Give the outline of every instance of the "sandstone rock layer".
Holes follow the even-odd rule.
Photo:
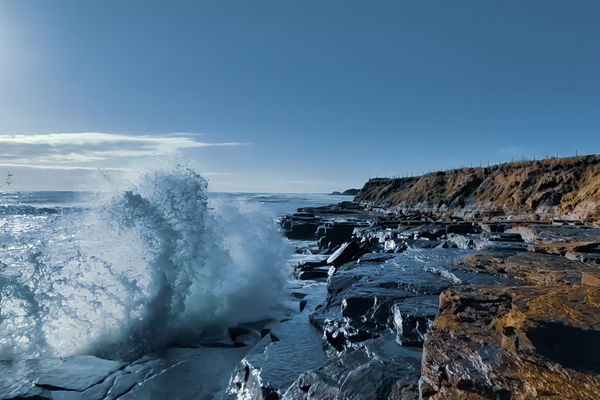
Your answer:
[[[587,285],[564,285],[560,286],[528,286],[513,288],[485,287],[458,287],[450,289],[440,296],[440,312],[424,346],[421,385],[421,397],[427,399],[509,399],[514,400],[537,399],[597,399],[600,392],[600,289]]]
[[[367,203],[382,207],[434,208],[455,211],[468,209],[481,211],[482,215],[526,214],[552,218],[567,217],[583,220],[600,221],[600,156],[595,155],[560,159],[550,159],[539,161],[512,162],[485,168],[465,168],[426,174],[418,177],[402,178],[377,178],[369,180],[358,194],[355,200],[362,203]]]

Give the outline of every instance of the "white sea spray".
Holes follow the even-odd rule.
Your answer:
[[[208,201],[206,181],[191,169],[174,165],[144,172],[128,180],[127,185],[102,196],[88,209],[78,213],[44,216],[44,230],[38,231],[24,228],[21,236],[2,231],[1,241],[3,249],[0,267],[0,359],[60,356],[88,352],[110,358],[133,358],[157,348],[173,344],[192,344],[203,338],[223,333],[230,325],[276,316],[285,282],[285,266],[290,250],[281,237],[272,218],[253,206],[242,202]]]

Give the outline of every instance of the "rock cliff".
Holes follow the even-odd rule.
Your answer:
[[[407,208],[429,209],[461,215],[472,214],[478,217],[484,216],[523,215],[543,219],[564,218],[599,222],[600,218],[600,154],[560,159],[555,158],[538,161],[513,162],[484,168],[466,168],[426,174],[418,177],[402,178],[376,178],[368,181],[356,197],[357,202],[377,207],[402,209]]]

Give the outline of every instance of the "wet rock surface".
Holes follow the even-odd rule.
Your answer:
[[[173,348],[150,354],[130,363],[106,360],[91,356],[76,356],[59,359],[0,361],[0,398],[7,399],[89,400],[114,399],[132,400],[155,399],[201,399],[224,398],[230,373],[248,351],[247,347],[222,348],[218,347],[201,347],[193,349]]]
[[[378,336],[383,330],[397,333],[402,341],[418,345],[423,343],[417,340],[419,329],[423,338],[428,324],[436,313],[433,305],[435,296],[457,283],[478,283],[492,284],[498,281],[506,282],[508,280],[481,273],[473,273],[454,267],[455,261],[465,253],[461,250],[437,249],[428,251],[414,250],[392,255],[383,261],[368,257],[364,259],[346,264],[336,269],[327,282],[328,297],[326,303],[318,307],[310,317],[312,323],[324,333],[328,343],[338,350],[352,347],[355,343]]]
[[[124,363],[116,361],[106,360],[91,356],[74,356],[64,360],[61,364],[56,366],[39,377],[36,383],[37,386],[53,389],[59,388],[66,390],[83,391],[105,379],[108,375],[124,366]]]
[[[592,281],[594,277],[600,278],[600,268],[575,261],[559,256],[540,253],[525,252],[491,251],[486,251],[466,256],[459,261],[458,266],[475,271],[483,271],[494,274],[507,276],[523,282],[524,284],[539,285],[577,284],[582,282],[584,274],[587,274],[588,280]]]
[[[530,243],[535,251],[550,254],[564,255],[570,252],[574,253],[591,254],[596,254],[600,253],[600,229],[597,229],[576,225],[562,224],[536,224],[518,225],[510,229],[511,232],[517,233],[523,237],[526,242]]]
[[[417,399],[415,382],[419,375],[420,361],[418,357],[407,355],[394,357],[378,358],[374,357],[363,348],[346,352],[329,360],[326,364],[315,370],[303,374],[283,395],[283,399],[291,400],[310,399],[390,399],[394,398]]]
[[[441,311],[424,345],[421,393],[425,399],[532,399],[536,398],[561,399],[596,399],[600,388],[600,292],[597,288],[581,285],[565,285],[509,288],[484,287],[451,288],[440,297]]]
[[[569,222],[547,223],[487,218],[465,220],[456,216],[415,209],[392,213],[369,210],[351,201],[335,205],[302,209],[280,220],[283,233],[297,248],[290,270],[289,293],[282,316],[278,321],[261,321],[232,327],[222,341],[193,348],[170,348],[127,363],[86,356],[57,359],[0,362],[0,392],[4,398],[67,399],[318,399],[591,399],[600,392],[600,265],[600,230]]]
[[[600,270],[594,263],[594,255],[599,253],[597,230],[569,222],[542,223],[518,220],[499,222],[448,219],[435,214],[413,211],[389,215],[366,214],[362,216],[368,225],[356,223],[350,240],[332,248],[323,247],[318,232],[312,252],[323,254],[317,265],[299,265],[298,270],[328,269],[326,300],[309,314],[310,322],[322,333],[326,360],[322,366],[301,375],[280,397],[292,399],[326,398],[339,399],[393,398],[452,399],[515,399],[548,398],[591,399],[598,390],[598,318]],[[410,349],[418,354],[423,349],[423,359],[413,374],[399,366],[413,365],[402,352]],[[341,221],[339,214],[329,215],[322,209],[318,217],[322,221]],[[344,385],[352,377],[360,377],[361,385]],[[379,362],[386,366],[387,375],[377,374]],[[356,372],[366,369],[373,370],[369,377]],[[373,347],[387,349],[374,356]],[[345,252],[349,255],[336,262],[336,258]],[[415,376],[420,376],[419,386],[415,384]]]

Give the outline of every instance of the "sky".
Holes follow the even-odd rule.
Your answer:
[[[12,190],[94,190],[102,187],[102,174],[151,167],[157,159],[172,158],[184,160],[206,176],[213,191],[256,192],[326,192],[360,186],[371,177],[412,175],[435,170],[527,158],[600,153],[600,3],[596,0],[502,0],[418,0],[228,0],[198,1],[106,0],[0,0],[0,187],[6,191],[3,176],[12,173]]]

